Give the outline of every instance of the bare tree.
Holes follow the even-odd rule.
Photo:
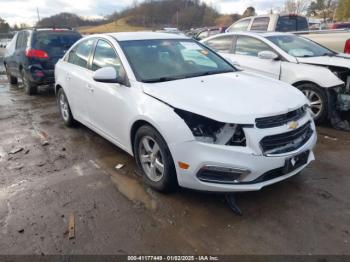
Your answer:
[[[307,11],[311,1],[309,0],[286,0],[284,4],[284,11],[290,13],[298,14],[302,14]]]

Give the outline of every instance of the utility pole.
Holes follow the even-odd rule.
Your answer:
[[[40,16],[38,6],[37,8],[37,12],[38,24],[40,21]]]

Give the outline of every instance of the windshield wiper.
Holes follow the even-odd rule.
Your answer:
[[[234,70],[222,70],[220,71],[208,71],[195,74],[191,74],[186,76],[186,78],[198,77],[203,76],[207,76],[209,75],[220,74],[234,72]]]
[[[145,80],[142,82],[147,83],[153,83],[164,82],[178,80],[181,78],[175,77],[161,77],[159,78]]]

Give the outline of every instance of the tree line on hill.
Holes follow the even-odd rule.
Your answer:
[[[162,27],[177,27],[182,30],[187,29],[208,26],[228,26],[243,17],[257,15],[255,11],[254,7],[248,7],[243,14],[221,14],[213,7],[199,0],[146,0],[138,4],[136,0],[134,4],[121,11],[115,12],[107,16],[103,19],[87,19],[71,13],[61,13],[41,19],[36,26],[65,26],[70,27],[95,26],[114,21],[122,18],[131,25],[140,26],[158,29]],[[281,11],[293,13],[303,14],[328,20],[346,21],[350,19],[350,0],[285,0],[284,5]],[[13,29],[15,31],[27,27],[25,24],[15,25],[11,28],[7,22],[0,17],[0,33],[6,33]]]

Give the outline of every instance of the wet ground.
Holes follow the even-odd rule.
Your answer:
[[[238,201],[243,213],[242,217],[234,215],[226,205],[223,196],[182,190],[172,194],[164,195],[147,188],[135,171],[135,166],[132,158],[107,141],[83,126],[71,129],[64,126],[58,115],[54,94],[44,87],[36,97],[25,96],[21,87],[10,86],[4,75],[0,75],[0,254],[7,254],[216,254],[350,254],[350,166],[349,162],[350,144],[350,134],[325,127],[319,128],[319,140],[316,151],[317,160],[300,175],[281,183],[269,187],[259,192],[238,195]],[[75,217],[75,238],[69,239],[68,224],[71,216]],[[126,165],[118,172],[114,166],[121,163]]]

